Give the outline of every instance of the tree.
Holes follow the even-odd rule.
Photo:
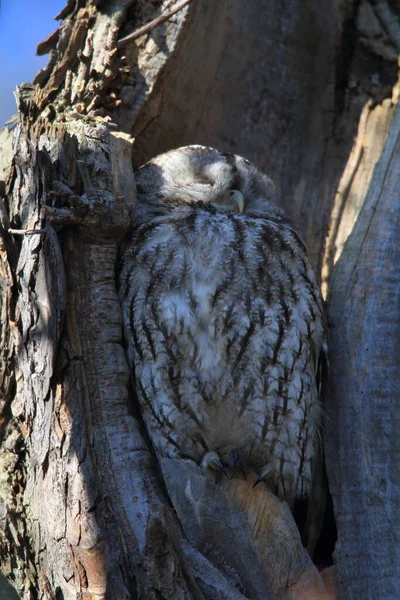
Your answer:
[[[397,53],[400,38],[394,18],[398,3],[312,0],[288,2],[222,0],[167,3],[174,14],[135,37],[125,38],[168,8],[150,0],[69,2],[60,15],[61,27],[38,47],[39,53],[51,52],[48,66],[36,76],[33,86],[22,85],[18,94],[19,121],[14,130],[11,165],[3,158],[5,198],[1,214],[1,474],[0,495],[2,568],[24,598],[294,598],[329,597],[304,550],[287,508],[265,490],[256,488],[250,499],[245,482],[223,482],[217,495],[196,469],[172,460],[156,464],[147,444],[128,379],[114,275],[119,242],[128,228],[129,207],[136,197],[132,163],[137,166],[161,151],[189,143],[202,143],[245,155],[275,180],[280,200],[303,233],[313,263],[329,293],[331,329],[330,353],[331,371],[325,440],[328,475],[338,533],[335,559],[341,598],[398,598],[398,484],[395,400],[400,388],[395,366],[399,318],[392,301],[399,278],[398,248],[391,241],[398,231],[399,114],[393,117],[397,96]],[[188,482],[196,492],[195,501],[183,493]]]

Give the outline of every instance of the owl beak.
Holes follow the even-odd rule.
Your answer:
[[[239,212],[243,213],[244,207],[244,197],[242,193],[240,191],[236,190],[232,190],[230,193],[233,202],[237,205]]]

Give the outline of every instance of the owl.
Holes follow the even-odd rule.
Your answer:
[[[268,482],[280,497],[290,500],[308,493],[318,449],[320,410],[318,379],[319,357],[325,346],[325,327],[321,295],[301,238],[282,210],[274,202],[274,185],[245,158],[200,146],[187,146],[158,156],[137,171],[138,200],[133,210],[131,231],[121,254],[119,287],[128,360],[146,428],[155,451],[159,457],[190,459],[206,470],[223,470],[240,465],[240,469]]]

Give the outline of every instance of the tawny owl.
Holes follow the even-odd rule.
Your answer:
[[[244,158],[201,146],[188,146],[156,157],[137,172],[138,200],[133,212],[130,238],[123,251],[120,275],[120,292],[128,357],[144,420],[155,451],[160,456],[192,459],[204,467],[222,467],[239,462],[242,468],[271,481],[281,497],[289,499],[306,494],[309,489],[316,450],[320,415],[317,380],[318,358],[325,344],[324,321],[321,296],[301,238],[284,214],[273,202],[274,190],[272,182]]]

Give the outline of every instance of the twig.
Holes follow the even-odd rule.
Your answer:
[[[7,232],[13,235],[28,235],[41,234],[46,232],[46,229],[15,229],[9,228]]]
[[[173,15],[179,11],[191,2],[191,0],[184,0],[169,11],[162,14],[150,22],[125,37],[120,39],[117,44],[117,48],[121,48],[128,44],[128,42],[141,36],[150,31],[168,19]]]

